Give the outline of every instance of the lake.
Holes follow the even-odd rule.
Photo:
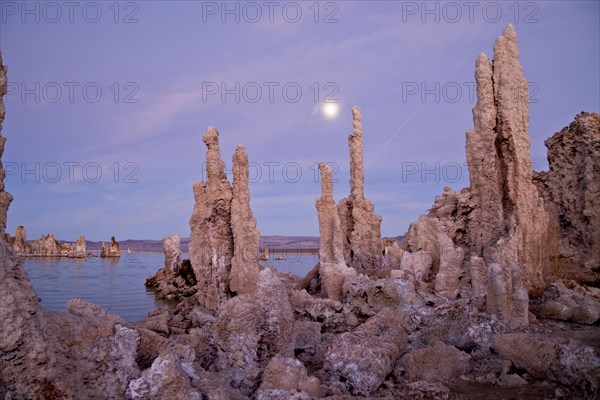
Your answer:
[[[80,298],[100,306],[112,313],[120,316],[128,322],[134,322],[146,316],[148,312],[165,303],[158,299],[152,290],[147,290],[144,284],[147,277],[155,274],[164,264],[164,253],[142,253],[123,254],[119,259],[97,258],[76,259],[64,258],[45,258],[31,257],[23,258],[23,264],[28,273],[31,282],[44,307],[52,310],[66,311],[67,301],[74,298]],[[277,269],[291,272],[303,277],[318,261],[318,254],[282,254],[272,253],[267,261],[261,261],[261,266],[272,265]],[[181,258],[189,257],[185,252]],[[281,256],[285,260],[275,260]]]

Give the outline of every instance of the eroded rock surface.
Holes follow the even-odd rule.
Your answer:
[[[0,53],[0,159],[4,152],[4,146],[7,139],[1,135],[2,127],[5,117],[5,113],[4,96],[7,92],[7,66],[3,64],[1,52]],[[13,198],[11,194],[5,191],[5,187],[4,180],[6,173],[0,160],[0,235],[0,236],[4,236],[6,226],[7,210]]]
[[[344,238],[339,216],[333,198],[333,185],[332,180],[331,167],[323,163],[319,163],[319,168],[321,175],[322,196],[316,200],[316,206],[318,214],[320,238],[320,248],[319,252],[320,260],[319,272],[322,284],[322,288],[326,297],[337,300],[341,300],[342,296],[342,287],[346,279],[356,275],[356,270],[347,266],[344,257]]]
[[[168,236],[163,239],[164,268],[159,269],[155,275],[146,279],[145,286],[154,289],[159,298],[165,298],[171,300],[177,300],[194,295],[197,291],[197,280],[189,259],[181,261],[180,238],[179,234]]]
[[[406,355],[401,362],[405,369],[407,378],[411,380],[422,380],[432,382],[441,382],[459,377],[469,371],[471,357],[465,352],[459,350],[453,346],[439,342],[432,345],[421,348]]]
[[[529,120],[528,87],[520,66],[516,34],[510,24],[494,44],[494,61],[481,53],[476,62],[477,103],[473,111],[474,129],[468,131],[466,149],[470,175],[470,187],[459,192],[446,188],[443,195],[438,198],[427,216],[422,217],[411,226],[402,244],[409,253],[403,253],[400,268],[416,282],[417,289],[426,289],[450,299],[472,297],[479,307],[498,315],[516,325],[526,325],[528,321],[528,294],[539,294],[554,277],[552,267],[558,255],[557,245],[543,200],[533,182],[533,172],[529,152],[528,124]]]
[[[75,243],[62,243],[56,240],[53,234],[43,235],[40,239],[27,242],[26,237],[26,229],[22,226],[17,226],[14,238],[9,238],[10,242],[15,253],[20,256],[37,257],[54,257],[85,258],[87,255],[87,245],[84,235],[79,235]]]
[[[233,196],[231,204],[231,225],[234,247],[234,256],[231,262],[230,285],[231,291],[240,294],[250,294],[255,293],[259,270],[258,261],[260,234],[250,206],[250,194],[248,185],[249,173],[248,157],[243,146],[238,144],[232,160],[234,173],[233,180]],[[267,247],[265,250],[268,258],[268,252]]]
[[[218,130],[210,126],[204,135],[203,140],[207,147],[206,161],[207,181],[194,184],[195,206],[190,220],[191,236],[189,252],[192,265],[197,278],[201,304],[207,308],[215,310],[230,298],[236,295],[247,294],[253,295],[255,291],[259,272],[258,258],[260,234],[250,207],[250,196],[248,184],[248,157],[242,145],[238,146],[232,159],[234,176],[232,189],[225,173],[225,165],[221,157],[218,139]]]
[[[373,204],[364,196],[364,172],[363,149],[362,118],[359,107],[353,107],[352,111],[353,119],[353,132],[348,138],[350,154],[350,185],[351,191],[350,196],[340,201],[338,205],[338,210],[341,227],[344,238],[344,257],[347,265],[360,273],[371,274],[380,269],[382,265],[381,217],[375,213]]]
[[[15,235],[13,245],[13,250],[18,254],[25,253],[26,251],[26,231],[24,226],[17,226],[15,233]]]
[[[580,324],[595,324],[600,318],[600,289],[592,287],[588,288],[574,284],[572,288],[567,287],[561,283],[554,283],[548,287],[540,298],[531,301],[531,310],[537,316],[543,318],[548,318],[566,321],[571,321]]]
[[[271,359],[264,372],[262,382],[257,392],[257,399],[278,399],[301,398],[318,398],[320,394],[320,382],[318,378],[309,376],[307,370],[301,362],[293,358],[288,358],[278,355]]]
[[[544,198],[546,207],[555,225],[559,227],[560,253],[575,266],[600,272],[600,116],[595,113],[581,112],[569,126],[564,128],[545,141],[545,145],[548,149],[549,171],[537,173],[534,180]]]
[[[181,260],[180,237],[178,233],[174,235],[166,236],[163,240],[163,244],[164,262],[165,268],[170,270],[174,272],[177,272],[181,264]]]
[[[392,370],[396,361],[402,353],[407,343],[406,333],[399,323],[401,316],[397,310],[385,309],[350,333],[343,333],[336,337],[327,351],[323,368],[323,374],[328,378],[327,382],[332,392],[350,393],[354,395],[368,396],[378,388]]]
[[[582,344],[575,340],[563,339],[550,339],[530,334],[511,333],[498,336],[494,338],[494,346],[501,356],[509,360],[518,368],[525,370],[532,376],[539,379],[547,379],[571,386],[584,388],[589,393],[598,393],[600,382],[600,377],[597,373],[600,369],[600,359],[595,351],[591,348]]]

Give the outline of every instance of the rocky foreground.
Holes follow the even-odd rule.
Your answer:
[[[12,199],[0,181],[1,326],[0,345],[0,397],[11,399],[107,398],[124,399],[309,399],[317,398],[454,399],[597,399],[600,383],[600,234],[600,116],[585,112],[547,141],[550,171],[534,174],[529,156],[527,83],[520,67],[515,30],[509,25],[495,43],[493,61],[481,54],[476,63],[478,101],[474,109],[474,129],[467,132],[467,153],[471,184],[457,193],[447,187],[427,214],[412,224],[402,244],[380,240],[380,219],[364,192],[362,112],[352,109],[354,128],[350,138],[351,194],[335,205],[330,167],[321,163],[322,194],[316,201],[320,234],[320,263],[303,279],[258,265],[260,235],[249,204],[248,158],[242,145],[233,153],[233,185],[227,180],[216,128],[209,128],[202,138],[207,148],[207,181],[194,184],[195,205],[191,218],[190,265],[180,260],[179,235],[165,239],[165,267],[154,277],[153,286],[181,300],[174,309],[158,309],[133,325],[82,299],[69,301],[67,314],[43,309],[14,251],[3,239],[8,205]],[[0,94],[6,94],[6,67],[0,66]],[[0,129],[5,107],[0,101]],[[5,139],[0,136],[0,155]]]

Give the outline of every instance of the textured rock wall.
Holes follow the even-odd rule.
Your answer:
[[[13,198],[11,194],[5,191],[4,179],[5,177],[5,171],[0,160],[0,236],[4,236],[6,226],[7,210]],[[4,147],[6,139],[1,135],[2,127],[5,116],[5,107],[3,97],[7,92],[7,67],[3,65],[1,51],[0,54],[0,159],[2,156],[4,151]]]
[[[496,111],[496,150],[499,163],[496,167],[498,187],[498,195],[502,200],[503,219],[505,234],[517,241],[516,254],[509,255],[510,261],[491,259],[487,262],[501,262],[507,267],[511,264],[524,266],[524,281],[530,292],[542,291],[547,283],[544,274],[550,262],[552,248],[549,235],[550,225],[548,215],[544,207],[544,203],[532,181],[533,171],[529,153],[530,143],[528,132],[529,114],[529,97],[528,84],[521,69],[516,33],[510,24],[494,44],[493,82]]]
[[[473,211],[474,217],[470,219],[468,228],[470,233],[471,243],[474,253],[482,256],[485,248],[495,243],[498,237],[503,234],[502,199],[498,192],[502,182],[498,182],[497,169],[499,162],[496,150],[496,125],[497,111],[495,105],[493,81],[492,80],[493,68],[492,63],[483,52],[477,59],[475,76],[477,85],[477,103],[473,111],[474,130],[468,130],[466,134],[466,152],[470,176],[470,190],[478,201],[478,207]]]
[[[549,171],[536,174],[535,183],[543,196],[553,222],[559,229],[560,253],[577,267],[582,267],[600,272],[600,116],[595,113],[580,113],[569,126],[556,133],[544,142],[548,149]]]
[[[351,191],[350,196],[340,201],[338,205],[338,210],[341,227],[344,235],[344,255],[347,265],[353,268],[359,273],[371,274],[378,270],[382,267],[381,217],[375,214],[374,205],[364,197],[364,174],[363,151],[362,116],[359,107],[353,107],[352,111],[353,117],[353,132],[348,138],[350,154],[350,185]]]
[[[469,220],[469,235],[472,255],[484,258],[488,264],[497,263],[508,269],[522,265],[524,269],[523,279],[526,286],[532,292],[543,290],[546,284],[544,273],[548,268],[551,254],[549,218],[537,189],[532,181],[533,171],[529,153],[530,143],[528,134],[529,108],[528,84],[522,73],[516,35],[513,27],[509,25],[495,43],[493,64],[483,53],[476,61],[476,74],[478,101],[473,111],[474,129],[467,132],[467,155],[471,180],[471,191],[478,204]],[[500,238],[505,238],[501,248],[495,249]]]

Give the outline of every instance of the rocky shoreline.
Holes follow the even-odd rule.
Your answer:
[[[26,229],[22,226],[17,226],[14,238],[5,233],[5,240],[7,244],[11,246],[15,254],[22,257],[57,257],[78,258],[95,257],[94,253],[87,250],[87,244],[84,235],[79,235],[75,243],[62,243],[55,239],[52,233],[43,236],[37,240],[27,241],[26,236]],[[104,258],[120,257],[120,249],[119,244],[113,236],[110,243],[106,243],[102,242],[98,256]]]
[[[250,205],[248,155],[241,144],[233,154],[233,183],[226,178],[217,129],[209,126],[205,134],[207,181],[193,184],[195,203],[190,222],[189,264],[181,259],[179,235],[164,239],[165,265],[150,284],[179,303],[174,308],[159,308],[133,325],[84,300],[70,300],[67,314],[43,309],[13,248],[4,237],[8,205],[12,200],[0,178],[0,229],[1,279],[0,396],[7,399],[58,398],[171,399],[434,399],[520,398],[537,399],[595,399],[600,392],[600,253],[600,189],[600,115],[593,113],[580,113],[572,124],[547,140],[550,172],[534,174],[529,154],[529,108],[527,82],[521,69],[515,29],[509,24],[495,43],[493,61],[483,54],[476,60],[477,103],[473,111],[474,128],[465,134],[471,186],[456,192],[447,187],[427,213],[411,225],[401,244],[380,238],[381,219],[364,193],[362,112],[353,107],[353,133],[348,137],[351,170],[350,195],[335,205],[330,166],[320,163],[322,194],[316,201],[320,235],[319,263],[305,278],[259,266],[260,236]],[[6,69],[0,57],[0,95],[6,94]],[[4,104],[0,100],[0,129],[4,118]],[[6,140],[0,136],[0,156]]]

